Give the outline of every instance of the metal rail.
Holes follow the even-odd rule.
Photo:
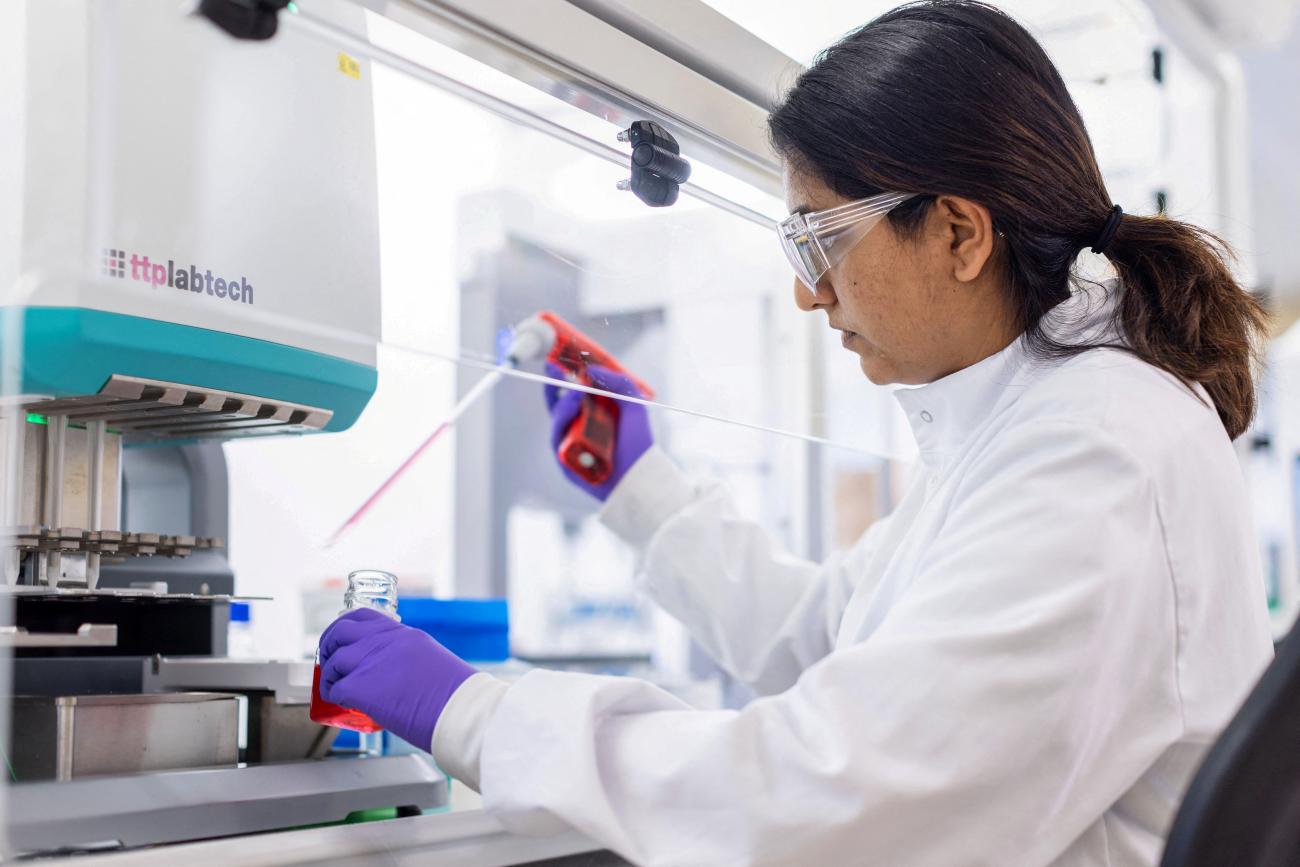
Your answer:
[[[285,19],[310,34],[346,48],[350,51],[466,100],[501,118],[521,125],[565,142],[605,161],[624,167],[629,165],[629,154],[614,146],[601,143],[542,116],[368,41],[347,30],[324,19],[299,9],[298,13]],[[769,229],[774,228],[776,222],[772,218],[693,183],[681,184],[682,192],[741,218]]]

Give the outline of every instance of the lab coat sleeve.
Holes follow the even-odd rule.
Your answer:
[[[863,573],[862,562],[882,522],[878,522],[848,554],[835,554],[822,565],[786,554],[758,524],[740,517],[727,490],[720,485],[695,486],[663,451],[653,447],[636,462],[611,495],[601,513],[601,521],[641,553],[638,582],[647,595],[686,626],[694,638],[719,665],[762,695],[789,689],[803,670],[829,652],[837,625],[856,578]]]
[[[530,673],[506,690],[487,724],[481,761],[484,804],[517,832],[547,832],[571,825],[640,865],[746,864],[1041,865],[1049,863],[1105,812],[1183,731],[1174,653],[1177,639],[1174,596],[1152,484],[1141,465],[1102,431],[1046,421],[1005,437],[996,457],[971,470],[941,532],[891,613],[868,638],[825,656],[783,694],[759,699],[738,711],[694,711],[655,687],[633,680],[540,671]]]
[[[480,763],[485,724],[494,712],[507,688],[506,684],[486,672],[479,672],[466,679],[452,694],[436,723],[429,750],[437,765],[446,773],[464,783],[477,792],[480,788]]]

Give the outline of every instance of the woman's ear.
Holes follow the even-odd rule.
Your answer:
[[[949,248],[953,277],[960,282],[970,282],[976,280],[993,257],[995,233],[991,216],[987,208],[971,200],[954,196],[938,196],[935,202],[934,213],[941,222],[945,237],[949,240]]]

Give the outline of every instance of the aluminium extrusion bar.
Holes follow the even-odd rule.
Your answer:
[[[61,417],[50,418],[47,426],[46,450],[44,466],[45,476],[44,500],[43,504],[45,525],[55,531],[62,522],[62,506],[66,449],[67,418]],[[41,551],[38,568],[40,574],[38,579],[53,587],[58,585],[62,569],[62,556],[59,550]]]
[[[768,141],[765,123],[768,105],[756,104],[690,66],[567,0],[386,0],[352,0],[383,17],[434,40],[571,105],[617,125],[626,126],[638,119],[651,119],[672,130],[685,151],[771,195],[782,196],[781,166]],[[747,34],[735,24],[736,36]]]
[[[604,145],[562,125],[365,40],[346,30],[322,19],[301,11],[296,15],[291,15],[288,20],[296,22],[319,37],[336,42],[361,55],[473,103],[497,116],[558,139],[609,162],[625,167],[629,165],[630,155],[610,145]],[[682,191],[700,200],[766,228],[773,228],[776,222],[769,217],[697,185],[689,182],[681,185]]]
[[[566,0],[571,4],[754,104],[769,111],[778,102],[783,91],[804,69],[801,64],[702,0],[675,0],[671,2],[648,3],[643,0]]]
[[[514,0],[360,0],[373,6],[382,5],[389,17],[400,18],[399,8],[411,10],[425,21],[436,17],[445,30],[451,27],[479,43],[471,51],[521,80],[550,93],[572,97],[568,102],[622,125],[645,117],[664,123],[681,139],[694,139],[694,145],[723,156],[731,172],[778,195],[780,191],[780,166],[767,138],[766,117],[771,104],[754,102],[664,50],[664,45],[645,38],[645,32],[624,29],[572,0],[531,0],[522,4]],[[758,39],[740,26],[721,18],[732,27],[732,39]]]
[[[88,474],[89,500],[89,526],[96,534],[103,529],[103,480],[104,440],[106,433],[106,423],[101,420],[90,422],[87,428],[89,436]],[[87,559],[86,579],[88,588],[93,590],[97,586],[100,575],[100,552],[91,552],[86,555]]]

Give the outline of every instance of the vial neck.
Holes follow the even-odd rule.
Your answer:
[[[357,598],[347,600],[344,608],[339,611],[340,615],[352,610],[367,609],[376,611],[399,622],[401,618],[397,612],[395,603],[390,603],[386,600],[369,600]]]

